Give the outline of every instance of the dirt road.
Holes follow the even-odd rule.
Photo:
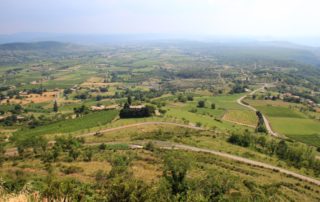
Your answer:
[[[113,128],[103,129],[104,130],[99,130],[99,133],[104,133],[111,132],[119,130],[122,130],[134,127],[150,125],[170,125],[175,126],[192,129],[195,130],[199,130],[203,131],[206,130],[206,129],[199,127],[183,124],[168,122],[140,122],[142,123],[131,124],[117,127]],[[17,148],[15,147],[13,148],[6,149],[5,155],[7,156],[11,156],[18,155]],[[84,137],[93,136],[98,132],[96,131],[97,132],[93,132],[82,134],[75,137]],[[49,141],[50,146],[51,145],[55,144],[55,141]]]
[[[257,91],[261,91],[262,90],[266,87],[267,87],[267,84],[264,85],[264,86],[253,91],[247,95],[245,95],[241,97],[237,100],[237,103],[247,108],[256,112],[257,111],[258,111],[257,109],[252,106],[248,105],[243,103],[243,99],[245,99],[248,95],[252,95],[256,93]],[[273,135],[271,136],[279,137],[279,135],[275,132],[273,131],[267,118],[262,114],[263,119],[267,130],[269,134]]]
[[[207,153],[226,158],[236,161],[255,166],[263,168],[268,169],[288,175],[293,177],[299,179],[315,184],[320,186],[320,180],[319,180],[299,174],[279,167],[274,166],[264,163],[242,157],[237,156],[213,150],[200,148],[195,147],[181,144],[179,144],[164,142],[157,141],[157,144],[161,146],[162,145],[166,145],[161,147],[161,148],[166,149],[175,149],[191,151],[196,152],[200,152]]]
[[[113,128],[104,129],[99,131],[99,132],[103,133],[110,132],[118,130],[120,130],[135,127],[149,125],[169,125],[181,127],[197,130],[206,130],[206,129],[199,127],[183,124],[168,122],[140,122],[142,123],[131,124],[117,127]],[[91,136],[97,133],[95,132],[90,132],[92,133],[88,133],[77,136],[78,137],[84,137]]]

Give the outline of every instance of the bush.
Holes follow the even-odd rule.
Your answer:
[[[93,155],[93,151],[90,149],[86,149],[83,154],[83,160],[87,162],[91,161]]]
[[[188,95],[187,98],[188,101],[193,101],[194,99],[192,95]]]
[[[205,106],[205,101],[201,100],[197,102],[199,103],[198,104],[197,107],[200,108],[204,108]]]
[[[189,112],[194,113],[198,112],[197,111],[197,109],[195,108],[193,108],[189,110]]]
[[[181,102],[185,103],[187,101],[187,97],[183,96],[185,95],[179,94],[178,99],[179,102]]]
[[[75,166],[71,165],[73,166],[64,166],[59,170],[62,172],[67,175],[70,174],[83,172],[83,169],[80,167]]]
[[[155,147],[153,143],[153,142],[150,141],[146,144],[145,149],[150,151],[154,151]]]
[[[99,150],[106,150],[106,144],[103,143],[99,145]]]

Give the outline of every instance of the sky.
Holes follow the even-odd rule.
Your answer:
[[[231,36],[300,37],[310,36],[314,37],[320,35],[320,0],[314,0],[160,0],[156,1],[152,0],[0,0],[0,34],[9,34],[21,32],[71,33],[92,34],[123,34],[156,33],[186,35]]]

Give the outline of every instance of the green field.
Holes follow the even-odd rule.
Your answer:
[[[271,123],[273,129],[282,134],[284,134],[293,139],[307,143],[316,146],[320,146],[320,122],[315,120],[310,119],[296,118],[271,117],[269,119]]]
[[[257,109],[259,110],[267,116],[274,117],[280,117],[297,118],[305,118],[305,115],[300,112],[296,111],[286,107],[275,106],[271,106],[269,105],[267,106],[258,106]]]
[[[236,102],[236,100],[246,94],[234,94],[232,95],[228,95],[210,96],[205,96],[194,99],[197,101],[200,100],[206,100],[208,104],[208,107],[210,107],[210,103],[215,103],[217,109],[222,109],[233,110],[238,109],[243,110],[247,110],[246,108],[240,105]]]
[[[303,142],[309,144],[309,145],[320,146],[320,122],[316,120],[309,118],[301,112],[295,109],[289,108],[287,103],[278,101],[273,104],[279,106],[275,106],[268,104],[262,100],[256,100],[254,101],[250,100],[249,103],[256,107],[260,111],[267,116],[271,124],[271,127],[277,132],[285,135],[295,140]]]
[[[110,122],[118,115],[118,111],[114,110],[110,111],[103,111],[99,112],[91,113],[80,118],[64,120],[65,121],[60,121],[50,124],[43,126],[38,127],[34,129],[22,129],[13,134],[16,137],[28,137],[36,135],[54,134],[63,133],[69,133],[86,129],[88,129],[99,126],[103,125]]]
[[[244,94],[235,94],[233,95],[209,96],[204,96],[194,97],[194,101],[189,101],[185,103],[181,103],[179,102],[168,105],[167,108],[168,111],[166,115],[170,117],[174,117],[185,120],[194,124],[196,123],[200,123],[204,126],[211,127],[216,127],[222,129],[226,129],[230,130],[236,128],[243,127],[223,120],[222,119],[224,115],[230,113],[232,120],[241,123],[251,125],[256,125],[256,118],[255,113],[250,111],[237,103],[236,100]],[[197,102],[204,99],[205,103],[205,108],[197,108]],[[216,108],[211,110],[211,104],[215,104]],[[237,112],[236,114],[233,112]]]
[[[256,126],[258,121],[257,122],[257,117],[254,111],[244,110],[228,110],[226,114],[225,114],[223,119],[226,120],[232,121],[234,122],[238,122],[244,124],[251,125],[255,127]]]

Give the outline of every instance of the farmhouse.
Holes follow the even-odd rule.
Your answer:
[[[92,106],[89,108],[93,111],[98,111],[105,110],[105,106],[103,105],[99,106]]]
[[[130,105],[130,107],[128,108],[133,109],[137,109],[137,110],[141,109],[145,107],[145,105],[134,105],[136,106]]]

